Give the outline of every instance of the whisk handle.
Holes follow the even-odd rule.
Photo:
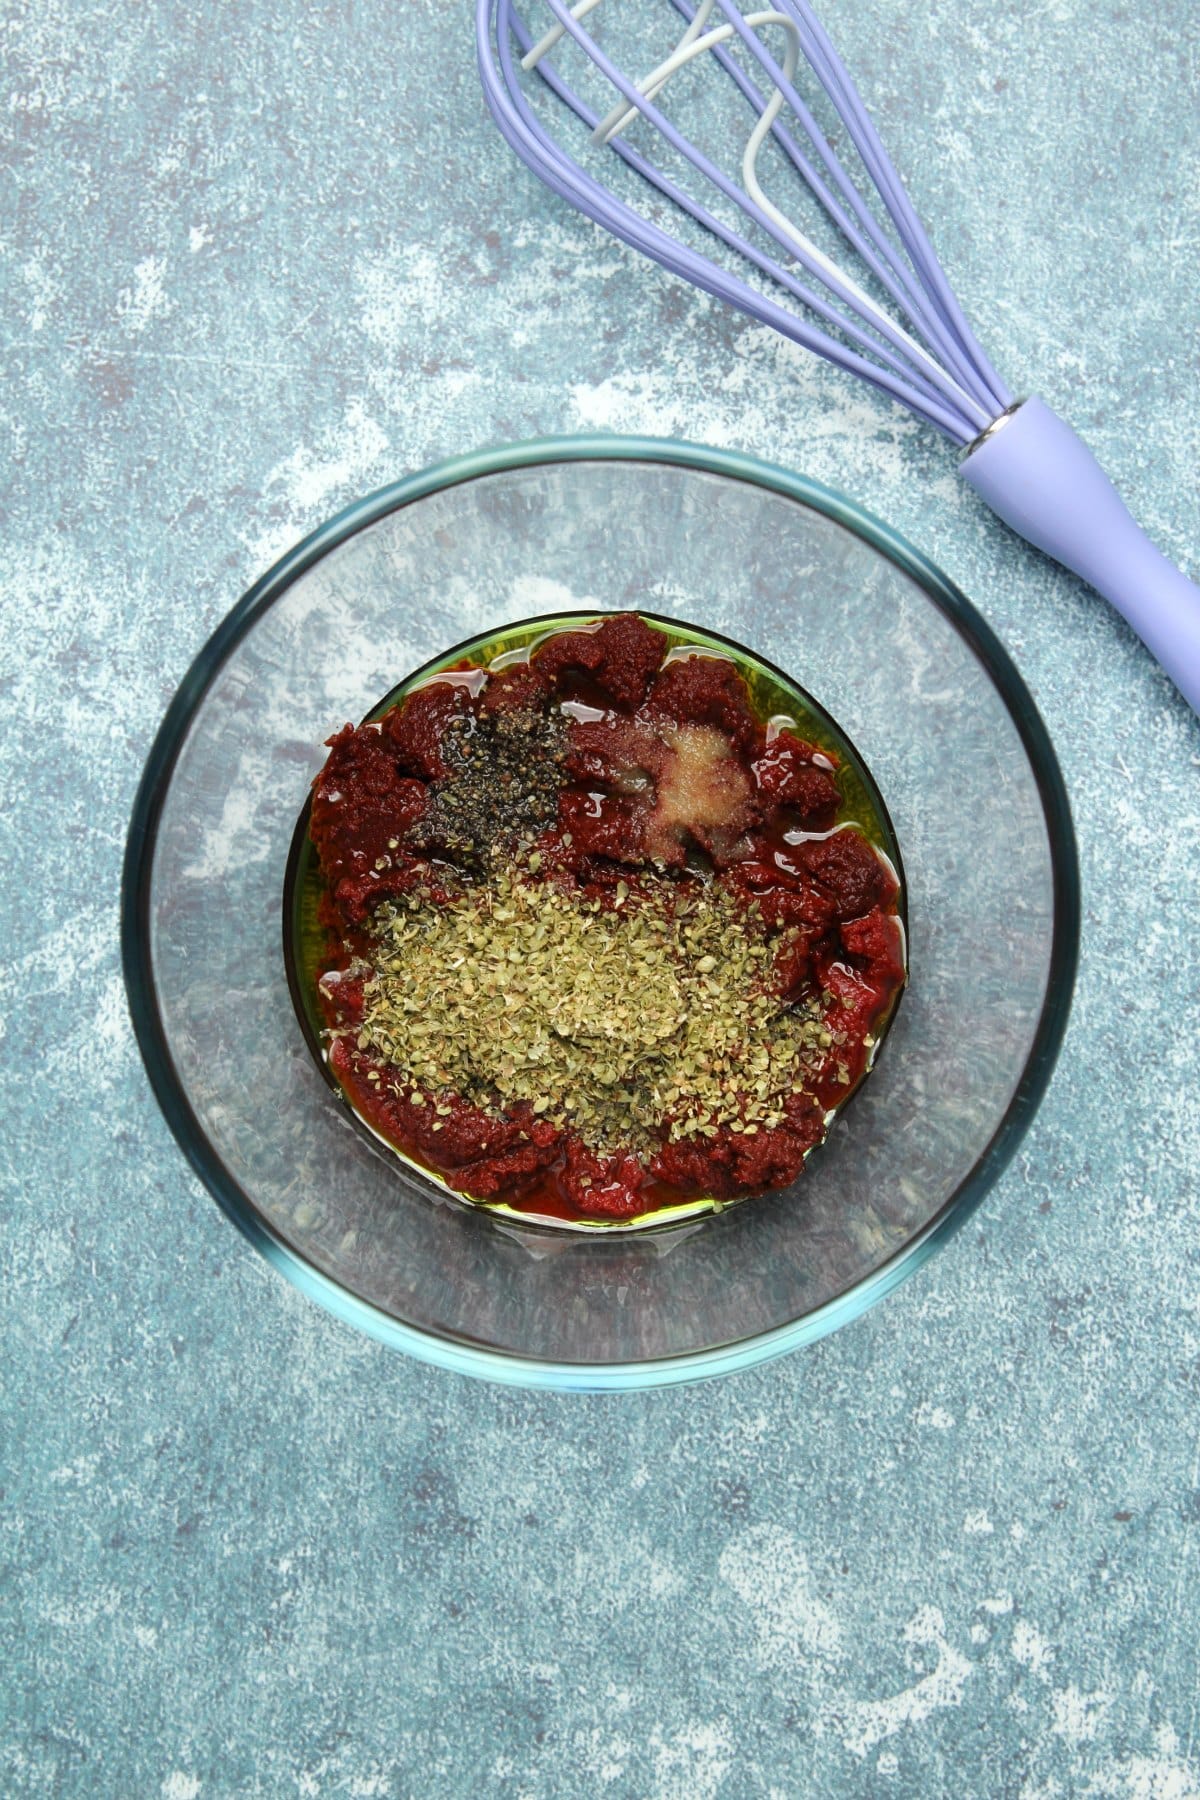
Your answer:
[[[967,454],[959,468],[964,479],[1016,532],[1087,581],[1119,611],[1145,643],[1195,712],[1200,713],[1200,589],[1156,549],[1132,518],[1107,476],[1071,427],[1036,397],[1026,400]]]

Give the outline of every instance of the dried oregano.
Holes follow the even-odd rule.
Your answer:
[[[414,893],[377,910],[359,1046],[395,1070],[400,1089],[436,1105],[452,1093],[495,1111],[525,1100],[539,1117],[574,1128],[591,1148],[645,1148],[661,1140],[777,1128],[785,1102],[816,1074],[832,1040],[817,996],[803,1006],[789,1005],[772,992],[772,962],[791,934],[769,939],[755,908],[742,908],[719,884],[647,878],[617,887],[612,905],[539,877],[537,855],[466,888],[448,905],[434,905]]]

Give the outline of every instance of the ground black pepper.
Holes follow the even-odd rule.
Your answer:
[[[544,710],[520,709],[482,716],[462,715],[451,721],[441,750],[449,775],[430,785],[426,812],[409,839],[415,849],[444,854],[466,872],[477,874],[487,868],[494,850],[509,851],[531,841],[556,823],[568,722],[556,706]]]

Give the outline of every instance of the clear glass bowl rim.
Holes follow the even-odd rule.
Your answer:
[[[1029,691],[1000,640],[965,595],[927,557],[875,516],[826,485],[741,452],[654,438],[588,434],[532,440],[458,456],[405,477],[351,504],[296,545],[249,589],[202,647],[181,682],[152,744],[133,807],[123,866],[120,913],[121,954],[132,1022],[153,1092],[187,1161],[225,1213],[277,1271],[341,1320],[427,1363],[505,1384],[558,1390],[621,1391],[698,1380],[748,1367],[818,1339],[858,1316],[914,1272],[970,1215],[1014,1155],[1046,1091],[1065,1032],[1078,960],[1081,899],[1076,843],[1066,790],[1049,735]],[[968,1175],[928,1224],[870,1276],[799,1320],[726,1345],[672,1358],[609,1364],[567,1363],[519,1356],[409,1326],[354,1295],[310,1264],[272,1230],[225,1167],[195,1113],[172,1062],[158,1006],[150,949],[151,880],[158,821],[182,743],[216,673],[242,636],[306,570],[354,533],[431,493],[499,473],[538,465],[593,461],[661,463],[748,483],[798,502],[853,532],[917,583],[972,648],[1003,701],[1029,759],[1046,820],[1054,894],[1051,950],[1045,999],[1029,1056],[1005,1114]]]

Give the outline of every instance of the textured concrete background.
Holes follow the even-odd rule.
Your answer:
[[[6,1075],[0,1791],[9,1796],[626,1796],[656,1800],[828,1795],[1182,1800],[1200,1793],[1196,1640],[1200,1615],[1200,1137],[1196,1040],[1200,729],[1137,645],[1102,604],[1006,535],[955,480],[951,453],[896,410],[658,275],[549,199],[494,138],[477,92],[466,5],[352,0],[326,7],[19,0],[5,8],[4,304],[3,831]],[[127,1023],[115,936],[121,844],[143,757],[177,681],[217,621],[277,553],[355,494],[463,447],[583,426],[671,433],[763,452],[847,490],[923,546],[984,606],[1043,706],[1076,806],[1086,896],[1081,986],[1058,1077],[1020,1156],[964,1233],[893,1299],[817,1349],[723,1384],[633,1398],[528,1397],[446,1377],[357,1339],[266,1272],[189,1174],[152,1102]],[[998,366],[1072,415],[1164,548],[1196,572],[1199,30],[1191,0],[1052,0],[1026,17],[985,0],[830,0],[826,13]]]

